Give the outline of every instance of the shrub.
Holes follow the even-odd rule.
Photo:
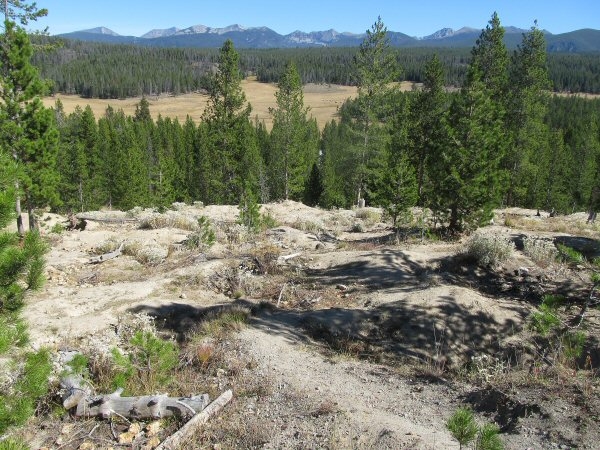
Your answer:
[[[548,336],[550,332],[557,328],[562,324],[558,316],[558,312],[554,302],[551,303],[552,296],[546,296],[538,311],[532,313],[530,319],[530,328],[543,336]]]
[[[150,392],[155,392],[165,388],[172,379],[172,371],[177,367],[179,360],[179,352],[175,342],[161,339],[151,332],[137,331],[129,342],[129,347],[125,355],[118,349],[114,348],[111,352],[115,366],[113,384],[115,388],[122,388],[129,394],[133,395]]]
[[[354,210],[356,218],[365,221],[366,225],[369,226],[376,224],[382,220],[382,213],[380,210],[366,207],[367,208],[358,208]]]
[[[132,256],[137,261],[141,264],[153,266],[160,264],[168,255],[167,249],[164,249],[153,244],[145,244],[138,241],[134,241],[125,244],[123,251],[124,255]]]
[[[449,419],[446,426],[453,436],[459,443],[460,449],[474,441],[474,450],[499,450],[503,449],[503,445],[498,434],[500,429],[494,424],[486,424],[479,426],[476,422],[472,411],[467,408],[458,408]]]
[[[65,231],[65,227],[60,223],[55,223],[50,230],[51,233],[60,234],[61,234]]]
[[[584,263],[585,259],[582,254],[574,249],[563,244],[558,244],[557,246],[559,254],[562,260],[567,263],[578,264]]]
[[[564,327],[559,315],[559,308],[565,304],[564,298],[559,296],[546,295],[542,303],[537,311],[532,313],[530,317],[530,328],[544,337],[548,339],[548,344],[555,353],[556,360],[569,367],[575,368],[577,364],[577,359],[581,357],[586,340],[586,336],[584,332],[577,330],[571,330]]]
[[[298,230],[316,234],[322,231],[324,227],[323,224],[311,221],[303,220],[298,220],[292,224],[292,228],[294,228]]]
[[[176,228],[184,230],[193,231],[197,229],[197,221],[188,216],[171,212],[166,214],[156,213],[152,214],[142,219],[139,226],[140,229]]]
[[[187,248],[192,249],[196,249],[209,248],[215,243],[216,239],[216,235],[211,225],[209,220],[204,216],[200,216],[197,220],[198,224],[198,230],[188,236],[184,244]]]
[[[554,261],[558,254],[557,250],[553,243],[547,240],[535,237],[528,237],[523,238],[523,253],[530,258],[537,264],[543,267],[547,266],[549,262]]]
[[[495,266],[509,259],[513,253],[515,249],[514,243],[504,236],[474,233],[467,241],[464,247],[463,252],[466,257],[481,265],[486,266],[488,265]]]
[[[242,306],[232,306],[218,309],[207,314],[199,326],[197,332],[200,336],[209,337],[218,337],[236,330],[239,330],[249,319],[251,313],[250,309]]]

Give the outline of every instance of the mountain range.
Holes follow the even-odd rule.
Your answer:
[[[352,47],[360,45],[366,35],[332,30],[308,32],[296,31],[286,35],[282,35],[267,27],[245,27],[235,24],[222,28],[213,28],[203,25],[196,25],[182,29],[176,27],[151,30],[141,36],[122,36],[105,27],[101,27],[57,35],[63,38],[99,42],[144,45],[163,47],[198,47],[203,48],[220,47],[226,39],[231,39],[237,48],[284,48],[307,47]],[[444,28],[424,37],[412,37],[400,32],[388,31],[388,37],[393,47],[472,47],[481,33],[480,29],[465,27],[458,30]],[[549,52],[600,52],[600,30],[590,29],[583,29],[557,35],[544,30]],[[520,44],[522,36],[527,30],[509,26],[505,28],[505,43],[511,49]]]

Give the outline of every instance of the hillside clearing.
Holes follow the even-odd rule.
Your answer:
[[[168,215],[209,218],[217,233],[217,244],[205,251],[182,250],[180,244],[190,232],[179,228],[140,229],[139,223],[150,211],[130,213],[97,212],[86,215],[130,217],[134,222],[102,222],[89,220],[84,231],[48,232],[61,217],[47,214],[41,222],[53,243],[47,266],[49,280],[43,291],[31,298],[23,314],[30,323],[33,346],[47,345],[53,348],[108,349],[115,345],[116,331],[132,316],[153,316],[159,329],[180,342],[212,311],[228,306],[253,311],[245,327],[223,341],[223,355],[229,355],[212,378],[191,382],[190,387],[207,384],[217,391],[234,388],[234,402],[195,438],[200,448],[212,448],[219,443],[225,448],[458,448],[446,428],[446,420],[459,406],[468,405],[476,411],[479,421],[496,421],[507,449],[593,448],[600,437],[598,423],[600,404],[598,379],[588,370],[562,370],[558,365],[546,373],[532,352],[528,318],[541,291],[548,292],[567,282],[572,290],[582,289],[582,280],[565,266],[540,267],[520,251],[501,266],[493,269],[471,265],[460,257],[461,242],[426,241],[415,236],[395,245],[388,224],[379,221],[374,207],[368,215],[354,210],[323,210],[288,201],[262,206],[279,224],[257,236],[245,235],[236,223],[236,206],[179,206]],[[496,225],[484,231],[518,240],[529,234],[568,241],[569,233],[546,231],[550,218],[536,217],[534,211],[511,210],[509,217],[519,228]],[[90,255],[102,253],[123,242],[150,249],[162,257],[150,264],[133,252],[95,266],[88,263]],[[31,445],[52,447],[61,426],[43,424],[52,418],[40,418],[40,424],[23,431]],[[593,361],[600,355],[597,336],[600,315],[594,309],[586,320],[591,338],[587,349]],[[598,227],[584,224],[579,214],[562,219],[567,230],[585,230],[597,240]],[[59,436],[64,448],[78,448],[82,441],[73,430]],[[111,438],[109,429],[100,427],[88,441],[98,443]],[[95,425],[95,421],[77,424],[84,439]],[[535,221],[542,232],[526,226],[526,220]],[[280,256],[296,255],[283,264]],[[358,221],[364,231],[353,232]]]

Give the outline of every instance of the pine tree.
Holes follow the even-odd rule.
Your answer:
[[[315,138],[311,139],[310,127],[311,123],[307,117],[309,108],[304,106],[301,80],[295,65],[289,62],[278,84],[278,90],[275,95],[277,107],[269,109],[273,119],[273,127],[271,133],[269,156],[265,160],[270,176],[271,196],[275,199],[288,199],[301,200],[306,180],[309,174],[312,164],[316,161],[318,149],[318,134],[311,133]]]
[[[389,134],[384,126],[385,111],[381,108],[386,105],[385,97],[390,95],[393,88],[391,83],[396,80],[399,72],[396,60],[390,49],[389,40],[387,36],[387,29],[380,18],[374,23],[361,44],[358,52],[355,57],[355,71],[358,90],[358,97],[356,101],[356,108],[353,112],[352,128],[356,134],[357,140],[354,147],[356,154],[354,171],[346,175],[352,177],[355,184],[356,198],[357,203],[363,196],[365,189],[368,184],[370,175],[377,172],[384,163],[384,151],[388,142]]]
[[[35,21],[40,18],[47,16],[48,10],[44,8],[38,9],[36,2],[30,3],[30,4],[21,0],[3,0],[3,12],[5,16],[5,20],[8,20],[16,22],[18,21],[22,26],[28,25],[30,21]]]
[[[244,192],[257,193],[261,161],[255,131],[250,121],[251,106],[247,103],[241,84],[242,77],[239,67],[239,55],[235,50],[231,40],[227,40],[222,46],[219,56],[219,67],[211,85],[208,103],[203,116],[206,147],[201,164],[201,181],[203,186],[202,199],[210,203],[236,204]]]
[[[101,159],[102,178],[104,183],[104,190],[107,194],[105,204],[112,208],[129,209],[135,206],[145,206],[150,204],[149,197],[150,178],[148,172],[149,166],[145,151],[147,141],[139,139],[135,132],[134,123],[131,118],[126,118],[122,110],[116,111],[108,107],[105,116],[98,120],[99,136],[99,152]]]
[[[68,118],[60,120],[63,124],[60,130],[61,142],[57,159],[57,168],[60,174],[60,190],[63,206],[69,211],[84,211],[89,190],[87,185],[89,178],[88,165],[87,158],[88,154],[86,150],[84,141],[79,137],[79,128],[81,117],[83,113],[79,105],[75,110]]]
[[[309,206],[315,206],[320,204],[322,194],[324,189],[323,184],[321,172],[319,165],[315,162],[312,167],[310,174],[306,181],[304,192],[303,202]]]
[[[415,92],[413,101],[411,105],[409,118],[408,143],[410,150],[411,159],[415,168],[417,180],[418,203],[423,206],[426,202],[428,180],[426,176],[428,172],[427,167],[431,158],[435,159],[445,146],[447,142],[447,115],[449,102],[448,97],[444,89],[445,81],[443,66],[435,53],[425,66],[425,73],[422,91]]]
[[[409,157],[409,135],[408,110],[409,106],[406,97],[401,97],[402,101],[397,102],[398,111],[394,120],[393,134],[386,153],[386,165],[375,178],[373,197],[376,203],[384,209],[392,219],[393,225],[397,230],[400,223],[399,219],[408,219],[410,214],[408,209],[416,205],[418,198],[418,183],[414,167]]]
[[[504,131],[505,101],[504,96],[508,71],[506,49],[502,40],[504,31],[495,12],[489,24],[482,32],[472,52],[472,59],[464,85],[459,95],[454,96],[449,117],[448,141],[431,163],[432,194],[429,202],[436,216],[448,221],[448,227],[451,232],[459,232],[466,229],[483,225],[492,217],[494,207],[500,206],[502,187],[505,183],[505,174],[501,166],[507,144]]]
[[[493,100],[501,105],[505,105],[507,97],[509,74],[508,70],[509,66],[509,55],[504,40],[505,31],[501,24],[498,14],[494,12],[486,28],[482,31],[471,52],[472,59],[467,74],[466,84],[471,84],[477,81],[481,82],[484,88],[488,90]]]
[[[150,176],[151,184],[152,204],[160,206],[166,206],[171,204],[175,201],[176,195],[174,183],[177,177],[178,167],[175,159],[174,146],[174,137],[172,133],[172,122],[170,118],[163,119],[160,115],[154,127],[151,124],[154,153],[150,162]]]
[[[503,122],[496,104],[481,81],[472,81],[469,85],[464,87],[460,95],[456,97],[452,106],[451,117],[450,144],[441,161],[444,174],[437,172],[442,182],[435,188],[443,197],[450,212],[449,229],[453,232],[483,225],[491,219],[495,207],[499,206],[501,199],[501,188],[504,184],[504,173],[501,168],[501,162],[504,155],[505,146]]]
[[[52,110],[44,107],[40,97],[47,91],[47,85],[41,80],[37,71],[31,63],[33,49],[27,33],[10,21],[5,20],[5,31],[0,47],[0,144],[9,151],[18,163],[19,172],[17,178],[19,192],[16,203],[18,212],[17,220],[19,233],[23,234],[24,230],[20,215],[20,198],[24,199],[29,216],[30,229],[36,228],[35,208],[49,205],[56,206],[60,201],[57,192],[58,177],[55,168],[56,156],[58,148],[58,133],[54,125]]]
[[[504,164],[509,174],[510,179],[507,192],[506,203],[510,205],[520,205],[528,207],[542,207],[531,196],[532,189],[531,185],[538,177],[536,172],[540,156],[550,148],[549,141],[549,129],[545,121],[548,110],[550,83],[547,66],[546,55],[546,45],[544,35],[537,27],[533,27],[529,32],[523,35],[522,43],[512,57],[510,76],[511,91],[508,97],[509,101],[507,119],[507,128],[510,132],[511,142]]]
[[[339,124],[333,120],[323,128],[321,146],[323,153],[321,157],[321,177],[323,186],[323,190],[320,199],[320,205],[326,208],[339,207],[348,207],[353,203],[354,195],[354,184],[351,175],[355,166],[355,160],[347,150],[350,146],[351,142],[350,130],[348,125],[343,122]]]

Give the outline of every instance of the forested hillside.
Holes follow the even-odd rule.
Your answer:
[[[64,40],[61,47],[51,52],[36,52],[33,62],[41,71],[42,76],[53,81],[53,92],[76,94],[91,98],[118,98],[165,93],[177,94],[207,88],[218,57],[217,49],[165,48],[110,44]],[[241,70],[246,74],[255,74],[260,82],[277,82],[288,61],[294,61],[303,83],[326,83],[352,85],[357,83],[352,64],[357,48],[320,48],[274,49],[239,49]],[[445,85],[450,86],[460,86],[464,79],[471,56],[468,49],[452,48],[389,48],[401,70],[396,80],[407,80],[419,83],[423,82],[425,64],[436,53],[444,68]],[[600,93],[600,58],[595,54],[550,53],[548,57],[548,68],[553,90],[559,92],[575,92]]]
[[[212,72],[203,80],[211,98],[201,124],[162,117],[153,122],[146,99],[141,101],[133,118],[111,108],[101,117],[95,117],[89,108],[66,115],[58,103],[54,114],[60,137],[57,166],[60,177],[61,211],[93,210],[107,205],[118,209],[201,200],[208,203],[264,202],[289,198],[327,207],[349,207],[363,198],[370,205],[381,205],[399,224],[410,205],[428,206],[438,220],[457,230],[485,221],[492,207],[507,205],[568,212],[589,208],[600,170],[600,100],[551,95],[543,34],[535,28],[525,36],[520,50],[511,55],[503,45],[500,21],[495,15],[470,55],[445,54],[465,64],[460,90],[447,92],[447,64],[434,52],[413,54],[413,60],[426,64],[419,75],[423,90],[402,93],[388,83],[406,68],[398,64],[397,54],[387,46],[384,26],[379,21],[358,50],[255,51],[239,54],[229,41],[217,54],[183,50],[160,50],[165,55],[194,58],[196,68],[212,66]],[[315,75],[335,61],[345,61],[346,76],[358,85],[358,97],[342,106],[339,121],[329,123],[320,133],[303,102],[301,76],[315,58],[324,63],[313,67]],[[251,123],[252,114],[240,86],[243,70],[265,64],[279,82],[273,127],[269,132],[262,123]],[[103,67],[117,67],[115,46],[81,46],[105,51]],[[150,65],[150,50],[122,46],[119,51],[132,52],[129,58]],[[280,73],[277,66],[286,54],[291,59]],[[584,62],[586,57],[566,58],[561,61]]]

